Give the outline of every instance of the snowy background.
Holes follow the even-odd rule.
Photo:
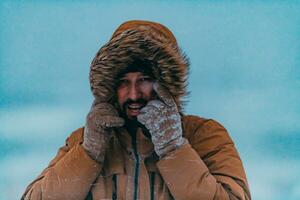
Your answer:
[[[113,1],[109,3],[99,3],[95,1],[39,1],[0,1],[0,199],[19,199],[26,186],[44,169],[59,147],[63,145],[66,137],[74,130],[84,125],[84,121],[92,101],[88,79],[89,65],[96,52],[109,38],[118,25],[127,20],[134,19],[142,19],[160,22],[170,28],[176,36],[181,47],[191,60],[191,69],[189,90],[191,91],[190,101],[186,109],[188,113],[215,119],[227,128],[236,144],[245,167],[253,199],[258,200],[293,200],[300,199],[300,39],[300,1],[208,1],[145,1]]]

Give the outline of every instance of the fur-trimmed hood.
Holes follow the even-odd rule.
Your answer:
[[[162,85],[167,88],[173,97],[178,107],[179,111],[183,111],[184,98],[187,94],[187,81],[189,69],[189,62],[185,55],[182,54],[178,46],[175,38],[169,29],[160,24],[154,22],[140,21],[129,21],[121,25],[116,31],[110,41],[103,46],[97,53],[91,64],[90,73],[90,84],[93,95],[98,98],[104,101],[115,103],[115,92],[118,76],[121,71],[125,71],[129,64],[131,63],[137,58],[150,61],[154,63],[152,70],[155,79]]]

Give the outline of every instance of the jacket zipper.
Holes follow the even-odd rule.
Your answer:
[[[139,173],[139,169],[140,165],[139,156],[137,150],[137,144],[136,140],[137,138],[135,133],[132,138],[132,145],[134,153],[135,159],[135,164],[134,181],[134,198],[132,199],[137,200],[138,198],[138,185]]]
[[[113,174],[112,181],[113,179],[113,187],[112,200],[117,200],[117,178],[116,174]]]
[[[155,172],[151,172],[150,177],[150,185],[151,195],[150,199],[153,200],[154,200],[154,192],[155,178]]]

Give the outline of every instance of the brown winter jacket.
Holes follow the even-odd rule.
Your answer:
[[[139,199],[144,200],[160,199],[197,200],[202,199],[207,200],[250,199],[249,189],[241,160],[227,131],[217,122],[194,116],[185,116],[183,110],[184,98],[188,92],[186,92],[189,63],[187,59],[181,52],[171,31],[161,24],[145,21],[130,21],[121,25],[114,33],[112,38],[99,50],[91,64],[90,77],[91,90],[95,97],[112,104],[119,110],[115,94],[116,82],[120,73],[126,72],[127,67],[137,58],[153,63],[150,69],[156,81],[167,88],[174,99],[182,117],[183,135],[189,142],[171,152],[160,160],[154,152],[152,142],[139,130],[135,139],[131,139],[130,134],[123,128],[114,129],[113,136],[103,164],[98,163],[89,157],[81,145],[83,138],[83,128],[76,130],[67,140],[65,146],[60,149],[57,155],[39,177],[27,187],[22,199],[40,200],[55,199],[59,200],[110,199]],[[146,66],[140,66],[143,70]]]
[[[134,199],[134,194],[138,199],[145,200],[152,199],[205,200],[250,199],[249,189],[242,163],[233,142],[225,129],[218,122],[193,116],[185,116],[182,121],[184,136],[190,142],[159,160],[153,150],[153,146],[150,140],[139,131],[135,142],[131,141],[131,138],[125,129],[115,129],[104,164],[102,165],[92,160],[81,146],[83,139],[83,128],[74,131],[66,141],[66,145],[61,148],[56,156],[38,178],[30,184],[22,198],[32,200],[65,199],[69,200],[100,199]]]

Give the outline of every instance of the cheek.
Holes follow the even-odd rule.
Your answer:
[[[121,105],[125,102],[126,90],[123,88],[118,88],[116,92],[119,105]]]
[[[146,84],[142,84],[140,88],[142,89],[140,90],[144,92],[143,93],[144,98],[148,99],[152,99],[154,97],[155,93],[153,89],[153,83],[144,83]]]

